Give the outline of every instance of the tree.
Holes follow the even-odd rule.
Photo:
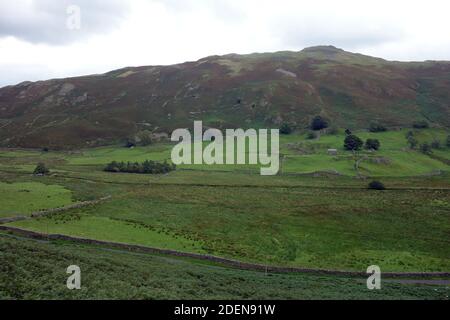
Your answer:
[[[311,123],[311,129],[315,131],[318,131],[323,129],[328,128],[329,125],[328,120],[320,116],[315,116],[317,117],[314,117]]]
[[[429,128],[429,123],[426,121],[417,121],[413,123],[413,128],[418,129],[424,129]]]
[[[287,135],[291,134],[293,130],[292,129],[289,125],[288,123],[283,123],[281,127],[280,128],[280,133],[286,135]]]
[[[33,175],[46,175],[50,173],[49,169],[48,169],[44,163],[38,163],[33,173],[35,174]]]
[[[432,152],[430,144],[426,143],[423,143],[420,147],[420,151],[425,154],[431,154]]]
[[[351,134],[353,135],[348,135],[345,139],[344,143],[344,147],[346,150],[355,151],[359,151],[364,144],[364,143],[360,138],[355,135]]]
[[[446,145],[448,147],[450,147],[450,135],[447,136]]]
[[[370,124],[369,131],[371,132],[375,132],[373,133],[379,132],[383,132],[387,131],[387,128],[379,123],[377,122],[373,122]]]
[[[441,147],[441,143],[439,139],[434,139],[431,144],[431,148],[436,149],[440,149]]]
[[[379,150],[380,146],[380,144],[379,140],[375,139],[367,139],[366,143],[365,144],[365,148],[368,150]]]
[[[408,142],[410,149],[416,149],[418,144],[418,140],[413,136],[409,136],[411,137],[408,137]]]
[[[368,188],[372,190],[385,190],[386,188],[383,183],[382,183],[379,181],[373,181],[369,183]]]

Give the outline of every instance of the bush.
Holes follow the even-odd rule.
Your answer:
[[[429,123],[426,121],[417,121],[413,123],[413,128],[418,129],[424,129],[429,128]]]
[[[293,130],[289,125],[290,124],[284,123],[280,128],[280,133],[286,135],[287,135],[291,134]]]
[[[345,140],[344,143],[344,147],[346,150],[355,151],[360,150],[364,143],[360,138],[355,135],[348,135]]]
[[[353,132],[349,129],[346,129],[345,132],[346,135],[351,135],[352,133]]]
[[[450,147],[450,135],[447,136],[446,145],[448,147]]]
[[[316,116],[312,121],[310,126],[312,130],[317,131],[327,128],[328,128],[329,125],[328,120],[320,116]]]
[[[379,132],[383,132],[387,131],[387,128],[384,126],[376,122],[372,122],[370,125],[369,130],[371,132],[375,132],[373,133]]]
[[[35,175],[46,175],[50,173],[50,170],[48,169],[44,163],[38,163],[33,173]]]
[[[386,188],[384,184],[379,181],[373,181],[369,183],[368,188],[372,190],[386,190]]]
[[[162,163],[147,160],[142,163],[134,162],[135,163],[130,162],[124,163],[126,162],[119,162],[113,161],[107,165],[103,170],[107,172],[119,173],[117,172],[128,173],[151,174],[164,174],[176,170],[176,165],[170,164],[166,161]]]
[[[379,140],[375,139],[367,139],[366,143],[365,144],[365,148],[368,150],[379,150],[380,146],[380,144]]]
[[[441,148],[441,144],[440,140],[436,139],[434,139],[431,144],[431,148],[435,149],[439,149]]]
[[[432,150],[430,144],[426,143],[423,143],[420,147],[420,151],[425,154],[431,154],[432,152]]]

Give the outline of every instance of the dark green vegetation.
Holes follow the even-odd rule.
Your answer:
[[[345,138],[344,143],[344,148],[349,151],[359,151],[364,144],[364,143],[358,136],[354,135],[349,135]]]
[[[280,128],[281,123],[288,123],[295,130],[308,128],[313,117],[317,115],[330,119],[338,127],[356,129],[368,129],[371,122],[377,121],[387,128],[410,127],[414,123],[450,127],[450,62],[429,62],[411,63],[393,62],[348,52],[332,47],[312,47],[299,52],[287,52],[241,55],[211,56],[198,61],[169,66],[148,66],[116,70],[105,74],[32,83],[28,82],[0,89],[0,145],[6,147],[31,147],[50,150],[104,145],[112,142],[124,144],[126,139],[136,145],[151,143],[155,136],[139,138],[140,133],[147,131],[154,133],[171,133],[174,128],[191,128],[194,120],[203,120],[205,126],[219,128],[253,127]]]
[[[104,169],[104,171],[108,172],[119,173],[117,172],[127,173],[150,174],[166,174],[172,171],[176,170],[176,166],[173,164],[169,164],[166,160],[162,163],[149,160],[145,160],[145,161],[141,163],[135,162],[121,162],[113,161],[107,165]]]
[[[38,175],[45,175],[50,173],[50,171],[46,166],[44,163],[38,163],[38,164],[35,169],[33,173],[33,174]]]
[[[311,275],[292,275],[270,274],[236,270],[186,259],[178,259],[153,255],[125,252],[90,246],[78,246],[68,243],[46,243],[23,239],[16,239],[0,232],[0,299],[228,299],[448,299],[448,287],[440,286],[401,284],[387,281],[383,283],[383,291],[368,291],[364,279]],[[80,266],[82,273],[82,290],[69,291],[65,285],[68,276],[66,272],[67,267],[74,264]]]
[[[385,190],[386,188],[385,186],[382,182],[374,180],[375,181],[370,182],[368,186],[370,190],[371,189],[374,190],[380,190],[378,191]]]

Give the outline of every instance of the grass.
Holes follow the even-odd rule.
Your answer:
[[[0,190],[3,196],[0,217],[27,214],[35,210],[66,205],[74,201],[93,200],[111,194],[112,200],[91,207],[76,209],[42,218],[17,222],[10,225],[42,232],[58,233],[107,241],[130,243],[189,252],[206,253],[246,261],[272,265],[365,271],[368,265],[379,265],[383,271],[450,271],[449,231],[450,227],[450,173],[444,159],[450,159],[450,148],[434,150],[435,158],[407,148],[405,137],[407,130],[380,133],[356,132],[363,140],[370,137],[381,140],[381,150],[376,152],[361,152],[367,159],[360,164],[360,172],[368,178],[356,177],[353,155],[343,149],[344,134],[326,135],[316,140],[307,140],[304,135],[296,134],[281,137],[281,152],[285,157],[280,176],[259,176],[259,166],[193,166],[179,166],[177,171],[165,175],[114,174],[103,172],[104,165],[113,160],[120,161],[164,160],[170,157],[171,143],[129,149],[112,146],[71,152],[0,151]],[[271,297],[289,298],[311,296],[334,297],[338,287],[323,285],[322,280],[302,278],[304,294],[283,285],[270,293]],[[161,297],[233,297],[240,297],[241,292],[232,285],[219,294],[190,292],[187,288],[197,287],[190,282],[181,290],[161,286]],[[120,282],[126,293],[110,293],[115,297],[154,297],[155,292],[147,288],[140,292],[134,285],[135,278],[124,278]],[[443,129],[418,130],[415,135],[421,143],[437,138],[443,141],[447,134]],[[52,171],[52,176],[35,177],[30,174],[39,161],[44,161]],[[106,264],[115,265],[115,258],[93,248],[84,248],[76,253],[90,261],[84,252],[95,251]],[[389,190],[383,191],[368,190],[367,185],[373,179],[382,181]],[[141,262],[132,258],[123,266],[139,273]],[[80,297],[110,297],[109,293],[100,291],[86,293]],[[351,285],[347,297],[368,297]],[[267,297],[249,289],[242,297]],[[66,250],[53,245],[41,248],[44,252]],[[327,155],[328,148],[338,149],[338,156]],[[28,287],[17,279],[19,291],[28,296],[21,286]],[[209,268],[201,278],[214,277]],[[249,286],[255,290],[261,287],[257,280]],[[402,297],[413,297],[419,293],[414,291]],[[340,174],[326,174],[322,171],[335,171]],[[241,277],[242,271],[229,271]],[[186,263],[183,268],[197,268]],[[304,289],[310,285],[321,289]],[[154,268],[164,268],[159,262]],[[161,279],[162,273],[157,273],[156,279]],[[29,295],[43,293],[37,290]],[[427,297],[437,297],[426,292]]]
[[[132,222],[114,220],[104,217],[77,215],[54,215],[49,218],[41,218],[33,220],[26,220],[14,225],[24,229],[28,229],[40,231],[45,231],[52,234],[69,234],[73,236],[99,240],[110,241],[124,243],[145,245],[163,249],[171,249],[181,251],[192,251],[203,252],[201,244],[165,230],[161,229],[156,230],[153,228],[145,225]]]
[[[45,243],[10,237],[0,232],[0,299],[158,299],[277,299],[368,299],[448,299],[448,287],[442,286],[415,285],[383,282],[382,290],[368,291],[364,279],[311,275],[292,275],[268,274],[230,269],[219,266],[188,260],[104,249],[93,246],[78,246],[68,243]],[[66,272],[67,267],[74,264],[80,266],[82,275],[81,290],[68,290],[65,285],[68,276]]]
[[[135,243],[158,247],[163,240],[154,237],[154,233],[145,234],[133,229],[133,235],[128,235],[129,231],[111,220],[96,220],[91,217],[98,217],[134,221],[157,230],[166,229],[187,239],[202,243],[202,247],[192,246],[191,251],[209,253],[253,262],[302,267],[359,270],[364,270],[368,265],[377,264],[385,271],[445,271],[450,269],[448,242],[450,193],[446,191],[402,190],[381,192],[363,189],[351,190],[352,197],[348,197],[349,190],[344,189],[272,188],[209,187],[172,185],[154,185],[150,187],[126,188],[110,201],[95,207],[74,211],[83,217],[80,222],[76,220],[63,224],[58,224],[58,219],[46,219],[17,222],[12,225],[43,232],[48,228],[56,232],[71,235],[79,235],[83,232],[97,239],[121,241],[132,239]],[[166,247],[175,248],[169,240]]]
[[[72,203],[72,194],[70,190],[58,185],[50,185],[34,182],[22,182],[20,183],[0,183],[1,204],[0,211],[0,217],[11,217],[19,215],[27,215],[33,212],[45,209],[60,207]]]

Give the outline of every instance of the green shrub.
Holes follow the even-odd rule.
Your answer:
[[[431,148],[434,149],[440,149],[441,147],[441,141],[438,139],[434,139],[431,144]]]
[[[293,130],[290,126],[289,124],[285,123],[280,127],[280,133],[286,135],[287,135],[291,134]]]
[[[365,148],[368,150],[379,150],[380,146],[380,144],[379,140],[375,139],[367,139],[366,143],[365,144]]]
[[[35,175],[46,175],[50,173],[50,170],[48,169],[44,163],[38,163],[33,173]]]
[[[426,121],[417,121],[413,123],[413,128],[418,129],[425,129],[430,127],[429,123]]]
[[[425,154],[430,154],[432,153],[432,149],[430,144],[428,143],[422,143],[420,147],[420,151]]]
[[[372,122],[370,125],[369,130],[371,132],[375,132],[373,133],[379,132],[383,132],[387,131],[387,128],[384,126],[376,122]]]
[[[378,181],[373,181],[369,183],[368,188],[372,190],[386,190],[386,188],[384,184],[382,182]]]

